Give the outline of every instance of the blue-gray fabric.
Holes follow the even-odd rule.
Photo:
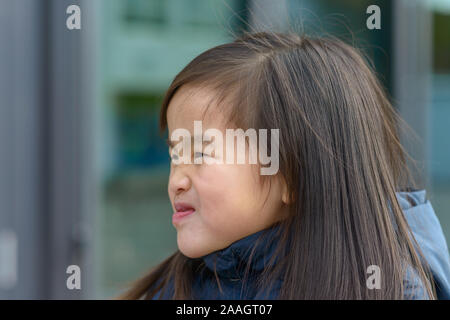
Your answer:
[[[398,192],[397,197],[400,205],[405,213],[405,216],[417,242],[418,243],[433,276],[436,289],[437,299],[450,300],[450,263],[448,247],[439,221],[431,204],[426,195],[426,190],[419,190],[411,192]],[[412,288],[418,281],[410,281],[412,277],[406,280],[409,285],[405,288]],[[428,298],[424,292],[424,296],[416,298],[424,299]],[[407,289],[405,294],[409,294]]]

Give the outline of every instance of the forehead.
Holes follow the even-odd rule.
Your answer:
[[[170,101],[167,112],[167,120],[169,132],[178,128],[184,128],[193,131],[194,125],[194,121],[202,121],[202,126],[205,128],[213,128],[222,129],[224,126],[224,118],[217,104],[215,92],[212,89],[189,86],[184,85],[177,91]]]

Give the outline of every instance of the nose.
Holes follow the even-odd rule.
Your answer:
[[[176,196],[184,192],[188,191],[191,187],[191,180],[190,178],[185,171],[180,167],[173,170],[172,171],[170,175],[169,182],[169,193]]]

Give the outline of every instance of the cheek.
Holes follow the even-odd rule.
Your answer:
[[[201,202],[201,216],[205,223],[218,232],[228,229],[239,231],[243,228],[253,223],[261,211],[262,203],[259,196],[260,192],[257,178],[253,174],[250,166],[246,165],[211,165],[204,169],[196,186]]]

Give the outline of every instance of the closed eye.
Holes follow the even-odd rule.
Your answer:
[[[196,152],[195,154],[194,152],[194,157],[197,157],[195,158],[200,157],[204,157],[209,155],[200,152]]]

